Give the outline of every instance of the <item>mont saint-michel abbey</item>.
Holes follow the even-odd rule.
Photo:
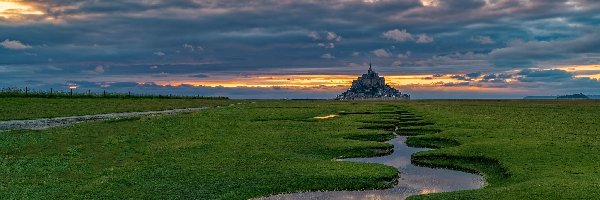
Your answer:
[[[385,83],[385,78],[379,76],[372,68],[370,63],[368,72],[352,82],[352,86],[345,92],[341,94],[336,97],[337,100],[410,100],[410,95],[401,93],[400,91],[391,87]]]

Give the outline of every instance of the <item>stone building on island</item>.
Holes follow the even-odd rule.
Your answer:
[[[348,90],[341,94],[336,97],[336,100],[410,100],[410,95],[401,93],[400,91],[391,87],[385,83],[385,78],[379,76],[372,68],[370,63],[368,72],[352,82],[352,86]]]

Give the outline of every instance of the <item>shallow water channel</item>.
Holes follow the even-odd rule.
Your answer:
[[[374,200],[395,199],[404,199],[413,195],[442,192],[476,189],[483,187],[485,182],[482,176],[474,174],[463,172],[445,169],[421,167],[411,164],[411,155],[417,152],[431,150],[427,148],[413,148],[406,145],[407,136],[399,136],[387,143],[394,144],[394,150],[392,154],[380,157],[343,159],[338,161],[344,161],[374,163],[379,163],[395,167],[400,171],[400,178],[397,185],[393,188],[382,190],[352,191],[341,191],[309,192],[284,194],[261,198],[260,199],[278,200],[307,199],[369,199]]]

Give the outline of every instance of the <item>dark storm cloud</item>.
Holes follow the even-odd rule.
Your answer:
[[[454,78],[461,80],[471,80],[488,73],[498,74],[509,69],[520,70],[535,67],[600,63],[600,15],[596,14],[600,7],[600,2],[591,0],[553,1],[537,0],[528,1],[512,0],[493,1],[473,0],[439,0],[437,6],[426,6],[417,0],[382,0],[378,1],[342,0],[321,1],[315,0],[173,0],[139,1],[56,0],[52,1],[36,1],[31,3],[45,12],[47,16],[30,16],[20,22],[0,20],[0,41],[17,41],[29,47],[20,49],[0,47],[0,75],[5,83],[31,79],[76,79],[81,76],[94,77],[105,77],[138,75],[152,78],[184,75],[188,77],[209,79],[213,73],[257,73],[268,71],[318,73],[366,62],[370,53],[383,48],[389,55],[372,59],[380,71],[395,73],[461,73]],[[404,30],[412,36],[410,40],[393,40],[383,36],[385,32]],[[482,81],[503,82],[506,78],[485,76]],[[353,70],[337,70],[341,73],[356,74]],[[476,76],[468,73],[485,72]],[[338,36],[327,39],[330,33]],[[533,80],[530,76],[522,81]],[[309,68],[313,71],[302,71]]]
[[[485,75],[483,78],[483,80],[487,80],[494,79],[498,78],[498,76],[494,74],[487,74],[489,75]]]
[[[516,74],[522,76],[518,79],[523,82],[559,82],[571,79],[574,78],[572,74],[563,70],[537,70],[525,69]]]
[[[454,75],[450,77],[458,80],[466,80],[464,81],[468,80],[472,80],[470,79],[464,75]]]
[[[545,41],[530,41],[526,42],[520,41],[511,42],[507,47],[495,49],[490,53],[491,59],[498,67],[523,67],[532,66],[536,61],[559,60],[571,60],[575,59],[588,60],[593,56],[600,54],[600,36],[597,32],[573,39]],[[596,29],[595,31],[600,31],[600,29]]]
[[[450,77],[458,80],[469,81],[479,77],[484,73],[480,72],[473,72],[475,73],[470,73],[462,75],[453,75]]]
[[[447,83],[439,84],[442,86],[449,87],[464,86],[468,86],[471,84],[468,82],[460,82],[458,83]]]
[[[491,73],[491,74],[484,75],[480,81],[481,82],[501,83],[505,83],[507,79],[510,79],[514,77],[514,75],[512,74],[508,74],[504,73],[496,74]]]
[[[195,74],[197,75],[193,75],[190,77],[199,78],[207,78],[211,76],[204,74]]]

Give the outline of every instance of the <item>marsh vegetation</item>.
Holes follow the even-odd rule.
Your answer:
[[[594,199],[600,194],[599,153],[600,143],[598,139],[600,103],[596,101],[432,101],[386,102],[294,101],[258,101],[219,109],[211,109],[193,113],[165,116],[143,117],[128,120],[102,121],[83,123],[64,128],[56,128],[40,131],[13,131],[0,133],[0,198],[151,198],[245,199],[273,194],[302,191],[379,189],[391,187],[389,181],[397,178],[397,169],[380,164],[337,162],[336,158],[371,157],[390,151],[392,145],[384,142],[395,137],[388,131],[371,129],[377,126],[385,127],[418,122],[424,128],[405,127],[408,146],[439,148],[438,150],[415,153],[411,161],[422,166],[442,167],[483,174],[488,184],[484,189],[414,196],[410,199],[577,199]],[[214,101],[143,99],[106,100],[102,99],[41,99],[1,98],[2,119],[28,119],[40,117],[133,110],[138,111],[155,109],[231,104],[230,100]],[[395,121],[399,116],[422,118],[424,121]],[[314,116],[327,116],[335,113],[340,116],[315,120]],[[410,113],[396,112],[407,109]],[[377,115],[367,113],[389,113]]]

